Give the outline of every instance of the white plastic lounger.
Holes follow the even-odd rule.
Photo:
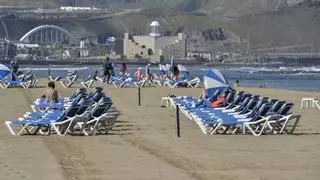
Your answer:
[[[82,85],[83,87],[87,88],[91,88],[93,85],[94,81],[92,78],[91,80],[83,81],[61,81],[63,80],[59,81],[64,88],[69,88],[74,84],[78,83]]]
[[[188,87],[195,88],[197,88],[201,81],[199,77],[197,77],[187,82],[188,83]]]
[[[302,115],[295,115],[291,114],[289,115],[280,117],[280,118],[274,120],[270,120],[268,123],[268,127],[274,132],[272,133],[281,134],[285,133],[288,134],[293,134],[300,120],[301,116]],[[289,123],[292,122],[294,123]],[[289,128],[290,126],[290,130]]]
[[[2,81],[0,82],[0,86],[4,89],[14,87],[18,85],[21,85],[24,89],[28,89],[31,85],[32,82],[30,81],[23,81],[18,80],[14,81]]]
[[[55,82],[60,80],[61,79],[63,78],[59,76],[53,76],[49,75],[48,77],[50,81],[54,81]]]

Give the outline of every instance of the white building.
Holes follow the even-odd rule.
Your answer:
[[[161,36],[159,29],[161,24],[157,21],[153,21],[150,25],[151,29],[149,36],[132,36],[128,33],[125,33],[125,36],[123,40],[123,55],[130,59],[134,58],[139,57],[146,59],[159,60],[162,58],[169,59],[173,56],[178,59],[182,59],[186,58],[186,38],[184,33],[179,33],[178,36]]]

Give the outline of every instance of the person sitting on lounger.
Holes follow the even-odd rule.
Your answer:
[[[58,103],[58,96],[59,98],[57,90],[55,88],[55,83],[51,81],[51,82],[48,83],[48,87],[42,95],[41,97],[47,99],[45,100],[49,103]]]
[[[219,107],[223,104],[224,104],[226,98],[230,92],[230,91],[227,90],[226,92],[221,95],[215,98],[211,99],[210,98],[211,107],[216,108],[214,107]],[[205,99],[209,98],[206,93],[206,92],[205,88],[203,88],[200,94],[199,99]]]
[[[179,80],[180,78],[180,72],[177,66],[174,66],[172,70],[174,71],[170,73],[172,74],[168,77],[172,80]]]
[[[120,68],[120,75],[126,75],[127,73],[127,68],[126,63],[122,63],[122,64]]]
[[[215,108],[218,107],[219,107],[223,104],[224,104],[225,101],[227,97],[230,92],[231,91],[225,91],[224,93],[216,98],[212,99],[211,103],[211,107]]]

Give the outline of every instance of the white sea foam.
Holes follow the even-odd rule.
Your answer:
[[[320,72],[320,67],[315,66],[307,67],[286,67],[282,66],[282,67],[275,68],[263,67],[246,67],[232,68],[228,70],[237,70],[238,68],[238,71],[246,71],[250,73],[261,72],[278,72],[283,73],[281,72],[287,73],[291,73],[304,72],[308,73],[309,72]]]

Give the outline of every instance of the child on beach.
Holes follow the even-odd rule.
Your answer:
[[[239,81],[240,80],[236,80],[234,86],[235,88],[240,86]]]
[[[43,98],[45,98],[48,103],[58,103],[58,96],[59,98],[57,90],[55,88],[55,83],[51,81],[51,82],[48,83],[48,86],[44,93],[40,96]]]

